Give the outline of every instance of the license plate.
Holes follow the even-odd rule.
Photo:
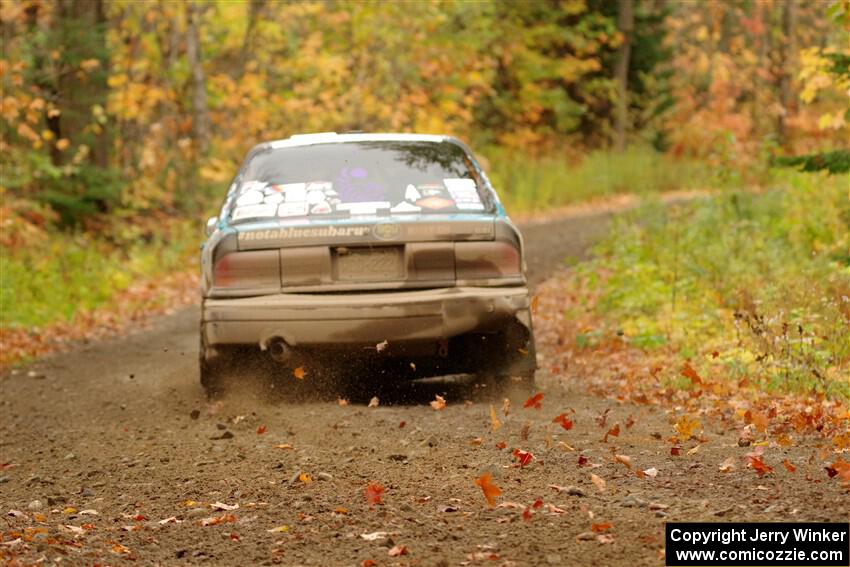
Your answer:
[[[387,246],[385,247],[359,248],[339,247],[334,250],[335,275],[337,280],[346,281],[392,281],[404,279],[404,254],[403,247],[395,246]]]

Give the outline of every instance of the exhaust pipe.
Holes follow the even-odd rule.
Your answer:
[[[292,359],[292,351],[291,349],[282,338],[277,337],[268,342],[268,350],[273,360],[279,363],[285,363]]]

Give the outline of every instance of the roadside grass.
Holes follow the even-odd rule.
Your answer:
[[[716,188],[729,183],[728,176],[719,175],[718,170],[703,162],[675,158],[646,148],[634,146],[621,153],[597,151],[589,154],[577,164],[572,164],[564,158],[550,157],[531,159],[527,156],[508,154],[500,151],[488,152],[488,174],[508,212],[512,214],[540,211],[581,202],[624,194],[644,195],[671,191]]]
[[[122,232],[115,232],[110,238],[96,237],[80,232],[49,231],[40,234],[34,242],[12,247],[0,246],[0,326],[4,329],[36,329],[52,323],[70,321],[79,313],[90,312],[104,305],[117,295],[133,286],[173,272],[197,269],[198,246],[202,237],[198,223],[184,220],[160,224],[155,231],[140,231],[129,226]],[[157,294],[153,285],[151,295]]]
[[[605,327],[578,334],[577,343],[588,346],[617,333],[630,344],[648,351],[666,350],[692,365],[701,375],[750,381],[769,391],[819,392],[830,397],[850,397],[850,201],[847,194],[848,177],[774,170],[769,188],[761,193],[735,191],[671,207],[649,204],[620,218],[608,238],[596,248],[596,258],[577,267],[578,287],[599,292],[592,308],[604,322]],[[670,376],[670,386],[686,387],[690,381],[677,373]]]

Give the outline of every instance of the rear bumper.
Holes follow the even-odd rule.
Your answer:
[[[516,322],[527,329],[529,337],[532,331],[527,287],[452,287],[413,291],[346,294],[281,294],[259,297],[203,300],[201,330],[205,344],[209,347],[230,344],[257,344],[264,350],[271,339],[280,337],[291,346],[376,344],[385,340],[392,342],[415,342],[447,339],[468,333],[498,332]]]

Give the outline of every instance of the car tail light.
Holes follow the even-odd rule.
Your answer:
[[[457,280],[511,277],[521,276],[521,258],[519,250],[509,242],[497,241],[493,242],[459,242],[455,244],[456,276]]]
[[[216,261],[213,272],[213,286],[219,288],[280,288],[280,275],[279,254],[277,250],[262,250],[255,251],[232,252],[224,255]]]

